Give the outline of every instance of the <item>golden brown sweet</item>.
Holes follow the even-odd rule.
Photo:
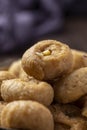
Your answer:
[[[12,73],[17,77],[19,77],[21,69],[22,69],[21,62],[21,60],[16,60],[18,61],[14,61],[10,66],[8,71]]]
[[[55,100],[59,102],[66,103],[72,102],[77,100],[84,95],[87,94],[87,67],[82,67],[84,68],[81,68],[73,72],[64,78],[58,81],[56,81],[56,83],[54,85],[54,90]]]
[[[82,67],[86,67],[87,65],[87,53],[85,52],[80,51],[72,49],[73,59],[73,70],[72,68],[73,71]]]
[[[81,113],[80,109],[73,105],[64,105],[54,104],[56,105],[51,105],[49,108],[51,111],[53,115],[55,123],[56,122],[57,123],[61,123],[70,127],[70,130],[87,130],[87,127],[86,122],[82,116],[81,117]]]
[[[54,130],[54,125],[53,118],[51,113],[46,107],[39,103],[32,101],[16,101],[12,102],[5,106],[5,107],[2,112],[1,117],[1,124],[3,127],[10,128],[22,128],[27,129],[27,128],[31,130]]]
[[[67,45],[55,40],[46,40],[39,42],[33,46],[25,52],[22,58],[22,65],[25,72],[31,76],[35,77],[36,79],[43,80],[51,80],[57,78],[57,77],[65,74],[71,71],[72,66],[73,62],[73,57],[70,49]]]
[[[12,79],[16,78],[15,77],[15,75],[7,71],[0,71],[0,100],[2,100],[1,93],[1,85],[3,80]]]
[[[9,102],[11,101],[24,99],[22,100],[34,100],[39,102],[47,106],[51,104],[53,100],[54,94],[53,87],[52,89],[51,85],[45,82],[37,81],[39,80],[34,81],[32,80],[29,82],[22,81],[21,79],[12,79],[14,80],[9,80],[3,81],[2,85],[1,86],[1,94],[4,100]]]

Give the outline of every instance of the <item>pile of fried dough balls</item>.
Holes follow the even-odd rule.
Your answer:
[[[9,67],[8,70],[1,70],[0,73],[0,100],[1,98],[0,105],[0,126],[3,128],[24,129],[25,130],[87,130],[87,53],[72,49],[70,49],[68,45],[65,44],[55,40],[45,40],[37,43],[30,48],[23,54],[22,58],[17,61],[13,62]]]

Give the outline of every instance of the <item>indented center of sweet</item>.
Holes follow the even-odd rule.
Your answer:
[[[51,50],[46,50],[41,53],[45,56],[51,55]]]
[[[51,55],[51,50],[46,50],[42,52],[37,52],[35,53],[39,56],[47,56]]]

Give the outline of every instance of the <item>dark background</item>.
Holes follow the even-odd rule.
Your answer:
[[[37,42],[41,40],[48,39],[54,39],[58,40],[67,44],[72,48],[77,49],[84,51],[87,51],[87,0],[0,0],[0,57],[21,57],[25,50]]]

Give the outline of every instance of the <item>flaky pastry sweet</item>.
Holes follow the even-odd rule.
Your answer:
[[[83,67],[83,68],[78,69],[73,72],[65,77],[61,79],[60,80],[55,82],[54,85],[54,90],[55,100],[58,102],[65,103],[69,103],[77,100],[86,94],[87,94],[87,67]]]
[[[51,80],[57,78],[57,77],[65,74],[71,71],[72,66],[73,62],[73,58],[72,53],[68,45],[67,45],[55,40],[45,40],[40,42],[39,42],[27,50],[24,54],[22,58],[22,65],[25,72],[31,76],[32,76],[37,79],[40,80]]]
[[[52,115],[50,111],[43,105],[37,102],[33,101],[15,101],[13,102],[12,102],[6,105],[2,111],[1,116],[1,123],[2,127],[9,128],[24,128],[26,130],[26,129],[35,130],[54,130],[54,124]]]
[[[8,102],[10,102],[16,100],[32,100],[37,101],[47,106],[48,106],[52,103],[54,95],[54,93],[53,89],[51,85],[45,82],[40,81],[36,80],[34,81],[32,80],[29,82],[22,81],[21,79],[14,79],[12,80],[7,80],[3,81],[2,85],[1,86],[1,94],[4,100]]]

